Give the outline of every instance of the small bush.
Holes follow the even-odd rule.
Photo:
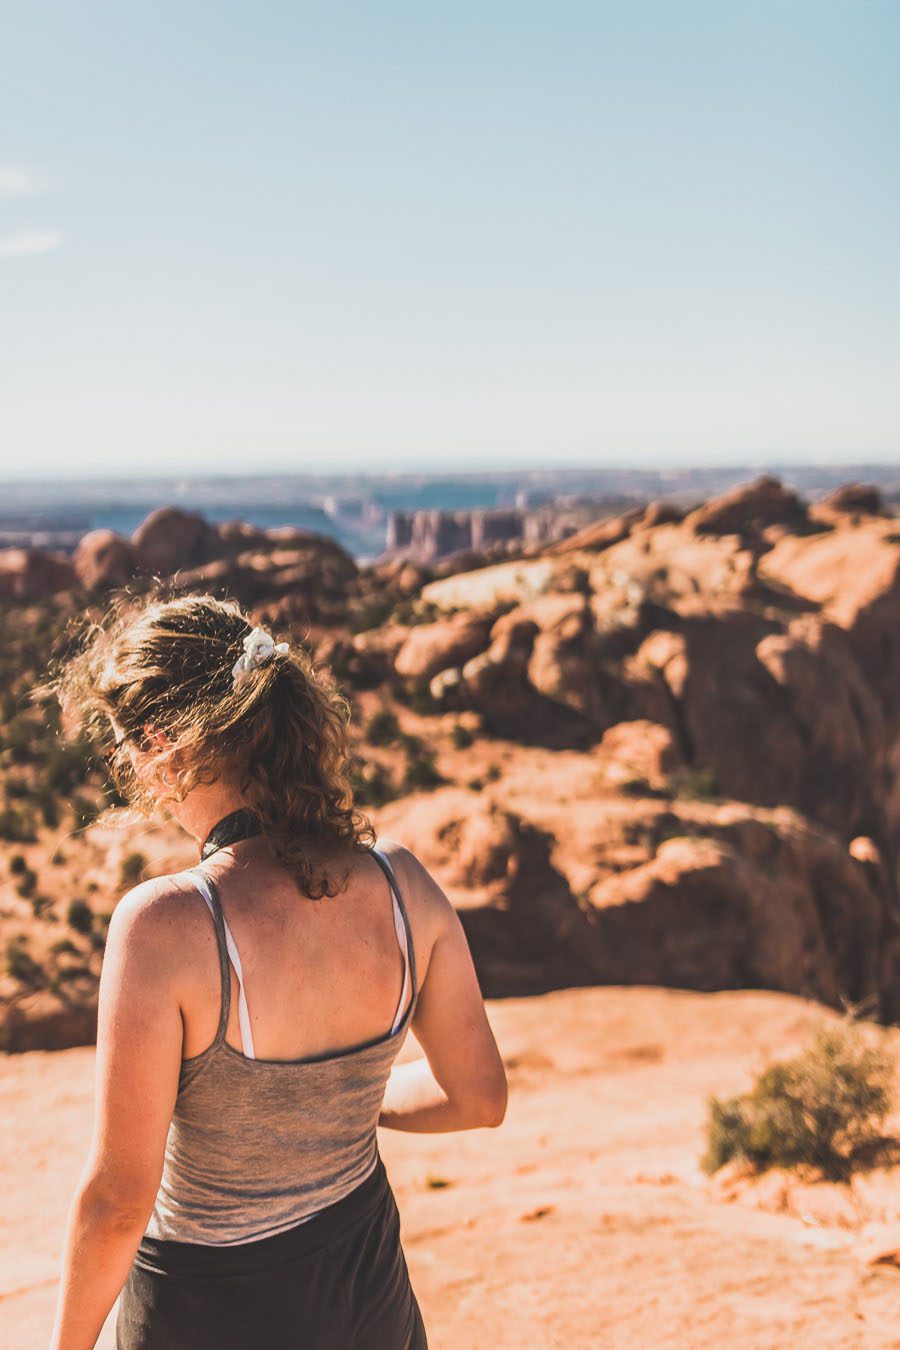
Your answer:
[[[416,737],[409,737],[404,740],[407,757],[403,780],[403,790],[408,791],[433,788],[446,781],[435,766],[435,752],[429,749]]]
[[[393,710],[386,706],[373,713],[366,724],[365,735],[368,742],[375,746],[383,746],[391,744],[397,740],[400,733],[399,723],[396,715]]]
[[[32,816],[22,810],[10,806],[0,811],[0,839],[17,843],[35,843],[37,839]]]
[[[349,624],[350,632],[354,634],[383,626],[390,620],[394,606],[394,601],[389,598],[375,598],[365,600],[351,616]]]
[[[431,690],[431,682],[425,679],[410,681],[408,696],[408,705],[413,711],[422,716],[434,715],[441,711],[443,707],[441,700],[435,697]]]
[[[82,899],[75,899],[70,902],[67,912],[67,922],[70,928],[79,933],[85,935],[91,932],[93,928],[93,912],[87,902]]]
[[[858,1027],[849,1022],[821,1028],[809,1048],[792,1059],[775,1063],[762,1071],[749,1093],[723,1100],[710,1097],[707,1130],[707,1150],[701,1165],[711,1174],[733,1159],[743,1159],[757,1168],[811,1166],[828,1179],[843,1180],[873,1152],[880,1142],[883,1124],[893,1105],[895,1065],[888,1053],[865,1042]]]
[[[96,803],[79,794],[75,794],[71,799],[70,804],[73,816],[75,830],[83,830],[95,820],[100,810]]]
[[[456,722],[452,729],[451,735],[453,744],[456,748],[463,749],[470,747],[474,739],[472,732],[462,722]]]
[[[24,855],[20,853],[15,853],[10,857],[9,864],[9,870],[12,875],[23,875],[28,869],[27,861]]]
[[[25,898],[29,898],[35,894],[38,878],[36,872],[27,867],[20,875],[20,878],[17,884],[16,889],[19,895]]]
[[[392,779],[387,769],[377,761],[365,761],[353,765],[350,777],[354,796],[359,805],[377,807],[396,797],[397,793]]]
[[[7,940],[5,951],[5,966],[7,974],[22,983],[36,988],[45,982],[43,969],[27,950],[27,935],[19,934]]]
[[[680,797],[690,800],[711,800],[716,798],[720,795],[713,771],[709,768],[693,767],[682,771],[673,775],[673,784],[676,794]]]
[[[147,860],[142,853],[136,851],[128,854],[122,859],[120,870],[120,887],[130,887],[135,885],[142,879],[143,873]]]
[[[53,902],[48,896],[37,894],[30,897],[33,912],[36,918],[41,919],[50,915],[53,907]]]
[[[44,787],[35,792],[35,799],[41,814],[44,825],[50,828],[56,828],[59,824],[60,819],[59,802],[57,796],[48,788]]]

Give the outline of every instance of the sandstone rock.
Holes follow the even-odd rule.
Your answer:
[[[856,514],[878,516],[889,515],[881,491],[874,485],[859,483],[844,484],[821,500],[820,506],[833,513],[844,514]]]
[[[596,521],[570,535],[554,544],[548,546],[544,553],[551,555],[566,554],[582,550],[595,552],[604,550],[628,537],[634,527],[644,518],[645,509],[642,505],[621,514]]]
[[[589,894],[598,916],[593,952],[597,963],[615,983],[660,983],[705,989],[752,987],[789,990],[839,1006],[843,1000],[873,1002],[891,1016],[900,1004],[899,996],[883,979],[880,947],[886,899],[875,891],[839,842],[782,812],[777,823],[746,812],[705,822],[705,838],[688,833],[698,827],[685,820],[685,836],[666,839],[651,862],[600,882]]]
[[[395,669],[400,676],[427,680],[449,666],[458,666],[487,646],[494,615],[463,611],[436,622],[411,628],[395,659]]]
[[[32,547],[0,549],[0,596],[18,600],[34,600],[43,599],[69,589],[77,584],[78,578],[71,560],[63,554],[47,551]]]
[[[762,805],[790,804],[850,838],[872,820],[883,754],[884,724],[881,709],[867,685],[846,636],[833,626],[805,616],[786,625],[751,614],[736,612],[725,618],[685,619],[677,633],[652,634],[625,667],[636,705],[646,717],[670,727],[686,764],[708,769],[719,794]]]
[[[180,568],[191,568],[210,561],[221,554],[221,542],[217,530],[200,514],[186,511],[174,506],[163,506],[151,512],[132,534],[132,541],[140,556],[142,568],[163,576],[169,576]]]
[[[139,556],[132,541],[109,529],[95,529],[84,535],[77,545],[73,557],[75,571],[82,585],[89,590],[104,590],[124,586],[136,573],[139,563]]]
[[[590,964],[584,960],[583,947],[591,923],[551,861],[551,842],[544,833],[487,798],[448,787],[421,799],[388,806],[380,815],[385,834],[400,836],[435,875],[456,907],[472,951],[482,993],[487,997],[548,990],[558,985],[590,978]]]
[[[432,698],[448,706],[458,706],[460,702],[459,696],[462,686],[462,673],[459,667],[450,667],[441,671],[430,680],[429,689]]]
[[[598,759],[605,764],[607,780],[615,784],[644,781],[652,790],[665,787],[671,772],[682,764],[672,731],[669,727],[643,719],[639,720],[619,722],[606,730],[598,747]]]
[[[667,500],[657,500],[649,503],[645,509],[639,523],[641,529],[653,529],[660,525],[678,523],[683,520],[686,513],[683,509],[674,503]]]
[[[849,842],[848,851],[850,856],[860,863],[876,867],[880,867],[882,860],[880,851],[874,841],[866,836],[858,836]]]
[[[97,1019],[96,997],[83,1003],[65,1003],[47,992],[41,991],[18,999],[7,1005],[0,1026],[0,1050],[9,1053],[22,1053],[33,1050],[57,1050],[94,1043],[96,1039]]]
[[[698,534],[755,534],[770,525],[782,524],[799,527],[807,520],[807,508],[798,495],[784,486],[777,478],[766,475],[749,484],[740,486],[728,493],[707,502],[686,517],[686,524]]]

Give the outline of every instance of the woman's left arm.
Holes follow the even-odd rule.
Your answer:
[[[90,1151],[71,1206],[65,1240],[60,1290],[50,1350],[92,1350],[124,1283],[151,1214],[161,1178],[166,1138],[176,1098],[182,1052],[183,1022],[177,992],[178,906],[172,902],[176,892],[169,878],[158,878],[138,885],[118,902],[110,923],[99,988],[94,1129]]]

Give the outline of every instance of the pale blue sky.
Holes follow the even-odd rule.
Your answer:
[[[900,458],[900,11],[896,0],[770,0],[396,3],[234,3],[229,0],[0,0],[0,433],[8,474],[359,468],[468,469],[522,465]]]

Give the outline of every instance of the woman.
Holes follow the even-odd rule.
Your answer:
[[[461,923],[445,894],[412,852],[393,840],[380,840],[353,803],[348,784],[348,704],[301,647],[276,642],[232,601],[187,595],[118,605],[50,682],[64,707],[83,727],[108,734],[113,778],[122,796],[145,815],[162,801],[199,847],[198,866],[142,882],[120,899],[110,924],[99,994],[96,1115],[92,1147],[70,1211],[52,1350],[89,1350],[121,1291],[116,1329],[118,1350],[353,1350],[421,1350],[428,1342],[401,1245],[399,1212],[378,1149],[377,1126],[428,1133],[500,1125],[508,1088]],[[427,1057],[394,1065],[411,1026]]]

